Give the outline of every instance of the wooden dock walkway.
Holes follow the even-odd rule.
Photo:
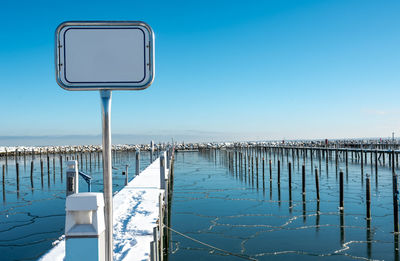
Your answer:
[[[160,249],[163,245],[163,233],[159,232],[159,228],[155,229],[158,226],[160,215],[163,222],[167,222],[168,215],[164,215],[168,212],[169,195],[173,170],[168,169],[167,161],[167,155],[165,161],[166,168],[165,173],[165,189],[160,188],[161,181],[160,178],[160,158],[158,158],[150,165],[131,181],[120,191],[115,194],[113,198],[113,214],[114,260],[150,260],[150,253],[163,253]],[[45,261],[60,261],[64,260],[65,254],[65,239],[62,239],[47,253],[38,260]],[[171,169],[173,169],[173,150],[171,150],[172,157],[170,163]],[[154,247],[151,251],[150,245]],[[151,244],[152,241],[158,242]]]

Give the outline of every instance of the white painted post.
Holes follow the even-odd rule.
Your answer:
[[[137,177],[140,173],[140,151],[138,148],[136,151],[135,157],[136,155],[136,175]]]
[[[159,239],[160,241],[159,246],[160,250],[159,261],[161,261],[163,260],[164,248],[163,240],[164,234],[164,230],[163,219],[164,221],[163,214],[163,200],[162,193],[160,193],[159,196]]]
[[[125,186],[128,185],[129,180],[128,175],[128,166],[130,165],[126,165],[125,174]]]
[[[167,153],[167,169],[170,169],[171,155],[171,148],[168,148]]]
[[[160,260],[159,259],[159,252],[158,245],[159,247],[158,240],[158,231],[157,226],[153,228],[153,234],[154,250],[154,256],[153,260],[156,261]]]
[[[79,188],[78,171],[78,167],[77,162],[76,160],[72,160],[67,162],[67,169],[66,174],[67,178],[66,187],[66,195],[68,196],[79,192]]]
[[[65,233],[66,238],[65,253],[65,261],[72,261],[79,260],[92,261],[105,260],[105,249],[104,245],[105,241],[104,203],[103,195],[102,193],[79,193],[70,195],[66,199],[66,210]]]
[[[150,165],[153,161],[154,148],[154,144],[153,139],[150,143]]]
[[[155,261],[155,258],[154,253],[155,255],[154,247],[155,243],[156,242],[152,241],[150,243],[150,261]]]
[[[165,154],[163,154],[165,153],[161,154],[160,159],[160,189],[165,189]]]

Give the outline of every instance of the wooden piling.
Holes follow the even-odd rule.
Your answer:
[[[398,208],[398,190],[397,179],[397,175],[394,170],[394,168],[392,168],[392,175],[393,199],[393,214],[394,228],[394,232],[397,233],[399,232],[399,227]]]
[[[278,185],[280,185],[280,160],[278,160],[277,170],[277,174],[278,178],[277,176],[278,181],[277,179]]]
[[[8,152],[6,148],[5,151],[5,165],[8,166]]]
[[[30,174],[31,186],[33,189],[33,176],[34,166],[34,162],[32,159],[30,166]]]
[[[366,182],[366,216],[367,220],[371,219],[371,210],[370,206],[371,202],[370,193],[370,179],[367,173]]]
[[[340,207],[338,208],[343,209],[344,207],[344,196],[343,192],[344,194],[343,188],[344,190],[343,183],[343,173],[344,172],[340,171],[340,180],[339,178],[340,185],[339,183],[340,187]]]
[[[337,179],[338,169],[338,150],[336,147],[335,152],[335,169],[336,177]]]
[[[62,155],[59,156],[60,164],[60,171],[62,177],[63,170]]]
[[[256,156],[256,185],[258,190],[259,182],[259,177],[258,162],[258,156]]]
[[[318,170],[319,169],[315,168],[315,178],[316,192],[317,200],[319,203],[320,199],[319,186],[319,181]]]
[[[302,194],[305,195],[306,191],[305,185],[306,187],[305,180],[305,166],[303,163],[302,168]]]
[[[5,166],[3,163],[2,168],[2,176],[3,190],[4,192],[5,178]]]
[[[41,177],[42,187],[43,185],[43,161],[44,160],[40,159],[40,165],[41,173]]]
[[[5,169],[6,167],[3,163],[2,168],[2,187],[3,197],[3,201],[4,203],[6,199],[5,186]]]
[[[17,191],[19,191],[19,164],[17,161],[16,166],[16,175],[17,187]]]
[[[263,187],[265,183],[265,159],[263,156],[262,161],[262,173]]]
[[[361,177],[363,181],[364,166],[364,163],[363,150],[361,150],[360,154],[361,152]]]
[[[291,192],[292,186],[291,187],[292,179],[291,166],[291,162],[288,162],[288,174],[289,188],[289,192]]]
[[[345,229],[344,218],[344,210],[342,209],[340,209],[340,241],[342,246],[344,245],[345,241],[345,232],[344,227]]]
[[[272,163],[270,159],[269,162],[269,167],[270,177],[270,181],[272,181]]]
[[[48,154],[47,156],[47,167],[48,177],[50,174],[50,162]]]

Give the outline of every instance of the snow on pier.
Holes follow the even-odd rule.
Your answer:
[[[153,241],[153,227],[155,227],[159,216],[159,194],[164,193],[164,189],[160,189],[160,159],[158,158],[149,166],[131,181],[120,191],[113,196],[113,213],[114,260],[149,260],[150,254],[150,242]],[[44,261],[59,261],[64,260],[65,254],[65,238],[55,242],[56,246],[38,260]],[[165,176],[168,179],[169,169],[166,169]]]

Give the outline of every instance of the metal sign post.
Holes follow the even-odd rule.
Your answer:
[[[151,85],[154,79],[154,34],[150,26],[143,22],[120,21],[89,21],[87,22],[66,22],[59,25],[56,31],[55,54],[56,80],[61,87],[67,90],[99,90],[101,99],[102,111],[103,182],[104,186],[105,236],[105,261],[113,261],[113,233],[112,178],[111,131],[111,90],[142,90]]]
[[[102,141],[103,171],[104,200],[105,204],[105,228],[106,226],[105,237],[106,246],[105,250],[106,260],[113,260],[113,219],[112,180],[112,164],[111,141],[111,90],[101,90],[100,93],[102,109]]]

